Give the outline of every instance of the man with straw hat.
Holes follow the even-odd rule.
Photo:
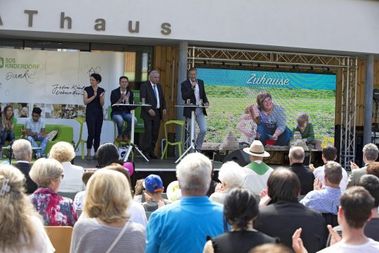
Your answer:
[[[250,147],[242,149],[245,153],[249,154],[251,162],[247,165],[244,168],[246,174],[244,182],[243,187],[254,193],[259,195],[261,191],[265,188],[268,178],[273,170],[273,169],[263,162],[263,158],[271,156],[270,154],[264,150],[263,144],[258,140],[254,140]]]

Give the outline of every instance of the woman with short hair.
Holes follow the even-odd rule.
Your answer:
[[[127,178],[120,172],[108,169],[103,169],[95,172],[88,182],[83,214],[79,221],[74,226],[71,248],[71,253],[102,253],[106,252],[143,253],[145,248],[145,230],[142,225],[130,221],[127,211],[132,199],[129,184]]]
[[[254,247],[267,243],[274,243],[278,240],[258,231],[253,228],[253,220],[257,217],[259,210],[257,200],[254,195],[247,190],[239,188],[232,189],[227,196],[224,203],[224,215],[227,221],[231,226],[231,231],[211,239],[206,244],[204,248],[204,253],[247,253]]]
[[[210,198],[212,201],[217,202],[221,204],[223,204],[226,196],[228,192],[234,188],[243,186],[244,180],[244,173],[241,166],[239,166],[236,162],[232,161],[231,161],[224,163],[221,167],[218,176],[219,181],[220,180],[221,184],[219,184],[216,188],[216,192],[211,195]]]
[[[67,142],[61,141],[53,145],[49,153],[49,158],[55,159],[61,163],[63,167],[64,173],[64,177],[61,183],[60,188],[60,192],[78,192],[84,189],[83,184],[81,179],[83,174],[83,167],[77,166],[72,164],[71,162],[75,157],[75,151],[73,145]]]
[[[34,163],[29,173],[30,177],[39,187],[30,197],[34,206],[43,218],[45,225],[56,226],[73,226],[77,219],[77,215],[74,209],[72,200],[64,197],[57,194],[62,180],[64,176],[63,171],[63,167],[57,160],[49,158],[50,159],[41,158]]]
[[[273,103],[271,94],[266,92],[258,94],[256,100],[257,104],[254,108],[254,119],[257,124],[257,136],[260,141],[265,145],[269,144],[272,145],[285,146],[289,143],[292,133],[286,125],[286,116],[283,108],[277,104]]]
[[[25,179],[24,175],[16,168],[10,165],[1,165],[0,168],[0,252],[15,253],[49,253],[55,251],[45,231],[40,217],[33,207],[33,206],[25,193],[24,183]]]

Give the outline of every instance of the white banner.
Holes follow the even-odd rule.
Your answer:
[[[89,85],[89,75],[92,73],[99,73],[103,79],[100,84],[106,91],[105,107],[109,106],[110,103],[109,98],[111,90],[118,86],[118,77],[123,74],[124,66],[124,60],[123,53],[119,52],[98,52],[94,53],[84,52],[57,52],[37,50],[28,50],[0,49],[0,102],[5,103],[11,103],[13,102],[22,103],[67,104],[72,104],[83,105],[83,100],[82,96],[84,87]]]

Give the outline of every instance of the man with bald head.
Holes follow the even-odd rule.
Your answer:
[[[314,180],[315,178],[313,174],[304,164],[305,153],[303,148],[298,146],[294,146],[290,148],[289,155],[290,168],[298,177],[300,181],[301,186],[301,190],[300,195],[305,195],[309,192],[313,190],[313,186]]]
[[[160,122],[166,113],[166,105],[165,100],[160,82],[160,73],[156,70],[152,70],[149,74],[149,80],[145,83],[141,84],[140,91],[140,95],[142,103],[149,104],[149,107],[142,107],[141,112],[141,117],[144,122],[144,139],[142,149],[145,155],[151,159],[156,159],[157,157],[154,153],[155,146],[158,138],[160,126]]]

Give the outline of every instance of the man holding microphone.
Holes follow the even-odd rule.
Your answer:
[[[181,89],[182,97],[186,104],[190,104],[208,107],[209,106],[209,102],[206,95],[203,80],[197,79],[197,72],[196,68],[190,68],[188,71],[188,79],[181,83]],[[191,116],[191,112],[195,110],[195,119],[199,127],[200,131],[196,139],[195,146],[197,151],[201,151],[202,146],[206,133],[207,128],[206,113],[206,108],[184,108],[183,113],[184,117],[186,117],[189,126]]]

